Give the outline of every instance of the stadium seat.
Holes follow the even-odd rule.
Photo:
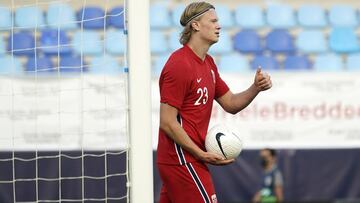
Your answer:
[[[179,4],[177,5],[176,5],[173,9],[171,13],[172,23],[175,27],[182,27],[180,23],[180,20],[183,10],[184,12],[185,6],[184,4]]]
[[[10,56],[11,55],[3,55],[5,56],[0,56],[0,74],[1,76],[6,75],[14,75],[22,74],[23,72],[23,67],[19,58]]]
[[[152,30],[150,34],[150,43],[151,53],[156,54],[162,54],[167,52],[168,51],[169,51],[168,43],[166,37],[164,33],[160,31],[156,31]]]
[[[46,20],[49,27],[54,28],[59,28],[62,30],[69,30],[77,28],[77,23],[76,14],[74,10],[69,4],[63,3],[49,4],[47,11]]]
[[[82,26],[83,28],[88,29],[104,29],[105,23],[105,14],[104,10],[100,7],[90,6],[80,9],[77,13],[77,18],[80,23],[80,27]]]
[[[59,71],[62,72],[67,73],[86,72],[88,71],[87,65],[85,61],[79,56],[75,56],[71,55],[70,56],[66,56],[60,57],[59,66]]]
[[[159,77],[161,72],[169,57],[169,55],[167,52],[166,54],[158,55],[160,56],[156,57],[153,64],[154,64],[152,68],[152,75],[155,77]]]
[[[269,33],[268,34],[265,39],[266,47],[269,50],[276,53],[291,53],[295,51],[293,40],[291,35],[285,30],[279,29],[275,29],[277,30],[274,30]]]
[[[50,58],[46,57],[32,57],[28,58],[25,68],[26,73],[35,73],[35,72],[40,74],[43,73],[55,72],[56,70],[54,67],[53,63]]]
[[[4,40],[2,35],[0,35],[0,57],[6,53],[5,41]]]
[[[124,8],[121,6],[115,6],[117,7],[113,7],[108,14],[107,20],[108,26],[112,26],[116,28],[123,29],[124,29]]]
[[[322,28],[326,26],[327,24],[325,11],[320,5],[312,4],[306,4],[299,7],[297,14],[299,25],[300,25],[307,28]]]
[[[329,9],[329,21],[332,26],[341,27],[355,27],[358,25],[356,12],[354,8],[352,6],[348,5],[335,5]]]
[[[103,53],[103,42],[100,38],[100,36],[98,32],[90,30],[81,30],[83,31],[78,31],[74,33],[73,38],[73,44],[75,53],[81,55],[81,54],[88,55],[95,55]]]
[[[312,65],[308,57],[304,56],[289,56],[285,59],[284,64],[284,69],[287,70],[310,70]]]
[[[240,5],[236,7],[235,12],[235,20],[236,24],[242,28],[247,29],[251,29],[260,28],[264,26],[265,24],[264,14],[263,13],[262,8],[256,5]]]
[[[233,42],[234,40],[234,49],[240,52],[247,53],[261,53],[263,50],[263,48],[261,40],[259,35],[253,30],[245,30],[238,32],[234,37]]]
[[[150,27],[153,29],[161,29],[170,28],[171,26],[171,20],[169,10],[167,4],[163,2],[155,2],[157,3],[152,3],[150,6]]]
[[[35,28],[41,29],[42,28],[45,26],[45,21],[44,16],[42,11],[39,7],[35,6],[23,6],[25,7],[20,7],[16,9],[15,16],[15,25],[19,27],[20,28],[28,29]]]
[[[314,70],[318,71],[325,72],[342,71],[344,66],[342,61],[341,56],[338,55],[333,53],[327,53],[325,54],[317,55],[315,58],[314,66]]]
[[[109,54],[118,55],[122,55],[125,53],[126,49],[126,36],[122,30],[108,30],[105,35],[106,37],[104,40],[106,49]]]
[[[231,28],[235,25],[233,13],[232,12],[228,6],[221,4],[217,4],[216,6],[215,4],[216,11],[219,21],[220,27],[226,29]]]
[[[353,53],[355,54],[351,54],[347,55],[347,59],[345,64],[346,70],[351,71],[355,71],[353,70],[360,71],[360,53]]]
[[[255,57],[251,62],[251,67],[254,71],[255,70],[260,66],[262,69],[267,70],[278,70],[280,66],[279,65],[278,61],[273,56],[269,56],[260,55],[256,56]]]
[[[101,74],[115,74],[123,72],[123,71],[117,59],[109,55],[104,55],[100,56],[94,57],[90,60],[90,67],[89,71],[90,73]]]
[[[293,9],[289,6],[285,4],[272,4],[274,5],[269,5],[267,8],[266,19],[268,24],[273,28],[290,28],[296,25],[295,17],[294,14]]]
[[[4,7],[0,6],[0,30],[6,30],[11,29],[12,25],[12,14],[10,8],[6,7]]]
[[[34,55],[35,53],[35,38],[31,33],[27,32],[16,32],[8,38],[8,40],[7,45],[8,43],[7,49],[9,52],[13,52],[14,55]]]
[[[42,30],[42,34],[40,38],[40,47],[43,53],[46,54],[52,55],[63,54],[70,54],[72,50],[69,44],[70,43],[68,38],[65,32],[61,30],[53,29],[44,29],[46,30]]]
[[[180,35],[181,31],[177,30],[172,32],[171,31],[169,38],[169,46],[171,51],[173,51],[177,49],[182,47],[184,45],[180,44],[179,38],[180,40]]]
[[[218,67],[220,72],[223,73],[231,73],[246,72],[250,70],[250,65],[248,60],[245,56],[238,53],[230,53],[232,54],[225,55],[220,58],[220,61]]]
[[[233,51],[233,46],[231,38],[228,33],[224,30],[222,30],[220,34],[219,41],[211,46],[209,50],[210,53],[213,54],[227,54]]]
[[[343,53],[347,53],[359,51],[359,45],[357,35],[353,28],[333,28],[330,34],[329,39],[329,45],[332,50],[336,52]]]
[[[326,52],[328,48],[326,39],[323,32],[319,30],[306,30],[299,32],[299,33],[296,39],[296,45],[298,50],[305,53],[317,53]]]

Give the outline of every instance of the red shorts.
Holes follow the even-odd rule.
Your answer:
[[[210,203],[217,203],[217,199],[213,185],[211,176],[207,167],[205,164],[198,162],[194,162],[192,163],[188,163],[184,165],[172,165],[158,164],[160,176],[163,182],[160,195],[160,203],[203,203],[201,202]]]

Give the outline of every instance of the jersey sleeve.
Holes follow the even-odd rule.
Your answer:
[[[275,186],[282,186],[283,184],[283,178],[281,172],[278,170],[277,170],[274,175],[275,178],[274,183]]]
[[[160,89],[160,103],[166,103],[180,110],[184,100],[184,99],[189,89],[191,84],[190,75],[189,71],[186,71],[186,64],[180,61],[173,61],[169,60],[166,64],[162,73],[160,77],[159,83]]]

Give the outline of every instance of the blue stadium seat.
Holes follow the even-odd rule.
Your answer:
[[[109,55],[103,55],[101,56],[93,57],[90,61],[89,67],[90,66],[89,72],[91,73],[100,74],[113,74],[122,73],[123,71],[119,63],[116,58]]]
[[[329,21],[332,26],[341,27],[355,27],[358,25],[356,12],[354,8],[352,6],[348,5],[335,5],[329,9]]]
[[[267,16],[266,14],[267,23],[273,28],[290,28],[296,25],[296,23],[293,9],[289,6],[284,4],[275,4],[267,6]]]
[[[7,49],[9,52],[13,52],[14,55],[34,55],[35,53],[35,38],[31,33],[27,32],[16,32],[8,38],[8,40],[7,45],[8,43]]]
[[[122,30],[108,30],[106,33],[106,38],[104,39],[107,52],[114,55],[122,55],[125,53],[126,49],[126,45],[127,41],[126,40],[126,36]]]
[[[220,27],[226,29],[231,28],[235,25],[233,13],[232,12],[228,6],[221,4],[217,4],[216,6],[215,4],[216,11],[219,21]]]
[[[304,56],[296,56],[292,55],[287,57],[284,62],[284,69],[287,70],[307,70],[311,69],[312,64],[311,63],[308,57]]]
[[[346,70],[351,71],[360,71],[360,53],[353,53],[355,54],[351,54],[347,55],[347,59],[345,64]]]
[[[266,43],[266,48],[271,51],[277,53],[293,53],[295,50],[293,41],[292,37],[287,30],[277,29],[275,30],[274,30],[269,33],[268,34],[265,39]]]
[[[152,30],[150,34],[150,45],[151,53],[156,54],[162,54],[167,52],[168,51],[169,51],[168,43],[166,37],[164,33],[160,31],[156,31]]]
[[[155,58],[154,64],[152,68],[152,75],[156,77],[159,77],[162,70],[169,57],[169,54],[167,53],[165,54],[159,55],[159,56]]]
[[[259,35],[253,30],[245,30],[238,32],[234,37],[233,42],[234,40],[234,47],[237,51],[245,53],[261,53],[263,50],[263,48],[261,40]]]
[[[80,30],[76,32],[75,32],[73,36],[73,42],[74,48],[75,53],[81,55],[81,53],[85,55],[95,55],[103,53],[103,41],[102,41],[98,32],[91,30],[84,30],[80,31]]]
[[[23,6],[25,7],[20,7],[16,9],[15,18],[15,25],[21,28],[28,29],[34,28],[38,28],[40,29],[44,27],[45,25],[45,21],[44,16],[42,11],[39,7],[35,6]]]
[[[298,21],[301,26],[308,28],[322,28],[326,26],[327,24],[325,11],[320,5],[312,4],[307,4],[300,6],[300,8],[298,10]]]
[[[0,30],[7,30],[12,28],[12,14],[10,8],[6,7],[4,7],[0,6]]]
[[[180,40],[180,35],[181,31],[178,30],[176,31],[171,32],[169,39],[169,46],[171,51],[173,51],[177,49],[182,47],[184,45],[180,44],[179,38]]]
[[[68,55],[70,56],[66,56],[60,57],[59,67],[59,71],[61,72],[68,73],[74,73],[87,72],[88,70],[86,62],[79,56]]]
[[[6,52],[5,42],[2,35],[0,35],[0,56],[4,55]]]
[[[40,38],[40,47],[43,53],[46,54],[52,55],[63,54],[70,54],[72,50],[69,44],[70,43],[68,38],[65,32],[61,30],[53,29],[44,29],[46,30],[42,30],[42,34]]]
[[[233,46],[231,38],[229,34],[224,30],[222,30],[220,34],[219,41],[211,46],[209,50],[210,53],[213,54],[227,54],[233,51]]]
[[[11,55],[3,55],[5,56],[0,56],[0,75],[14,75],[22,74],[23,72],[23,67],[19,58],[10,56]]]
[[[298,50],[305,53],[317,53],[326,52],[328,48],[326,39],[323,32],[318,30],[304,30],[299,33],[296,39],[296,45]]]
[[[344,65],[342,61],[341,56],[333,53],[327,53],[325,54],[318,55],[315,57],[314,66],[314,70],[318,71],[325,72],[342,71],[344,66]]]
[[[35,72],[40,74],[43,73],[55,72],[56,70],[54,67],[53,63],[50,58],[46,57],[32,57],[28,58],[27,62],[25,65],[25,71],[28,73],[35,73]]]
[[[280,66],[279,65],[278,61],[273,56],[269,56],[259,55],[258,56],[254,56],[256,57],[251,61],[251,68],[255,70],[260,66],[262,69],[267,70],[278,70]]]
[[[54,28],[59,28],[62,30],[69,30],[77,28],[77,23],[76,14],[73,8],[69,4],[63,3],[49,4],[47,11],[46,20],[49,27]]]
[[[250,29],[260,28],[264,26],[265,24],[264,14],[263,13],[262,8],[256,5],[240,5],[236,7],[235,12],[235,18],[236,24],[240,26],[241,28]]]
[[[77,18],[79,22],[80,20],[80,27],[81,25],[86,29],[104,29],[105,23],[105,12],[101,7],[89,6],[88,6],[81,9],[77,12]]]
[[[157,3],[152,3],[150,6],[150,27],[154,29],[161,29],[170,28],[171,26],[171,22],[170,13],[167,4],[162,2],[155,2]]]
[[[330,34],[329,39],[329,45],[332,50],[336,52],[345,53],[347,53],[359,51],[359,45],[357,35],[353,28],[333,28]]]
[[[183,12],[185,8],[185,5],[183,4],[179,4],[175,6],[172,11],[171,16],[172,20],[172,24],[176,27],[182,27],[180,23],[180,19]]]
[[[115,28],[124,29],[124,8],[121,6],[115,6],[117,7],[113,7],[108,14],[107,20],[108,26],[114,26]]]
[[[221,73],[229,73],[246,72],[250,70],[250,65],[248,60],[245,56],[238,53],[230,53],[232,54],[225,55],[220,58],[220,61],[218,66]]]

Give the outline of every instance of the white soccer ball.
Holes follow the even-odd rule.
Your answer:
[[[243,142],[237,132],[236,132],[231,128],[228,126],[224,124],[218,124],[214,126],[208,131],[208,132],[205,139],[205,147],[208,152],[212,152],[224,157],[224,158],[229,159],[233,159],[239,156],[240,152],[242,151],[243,143]]]

